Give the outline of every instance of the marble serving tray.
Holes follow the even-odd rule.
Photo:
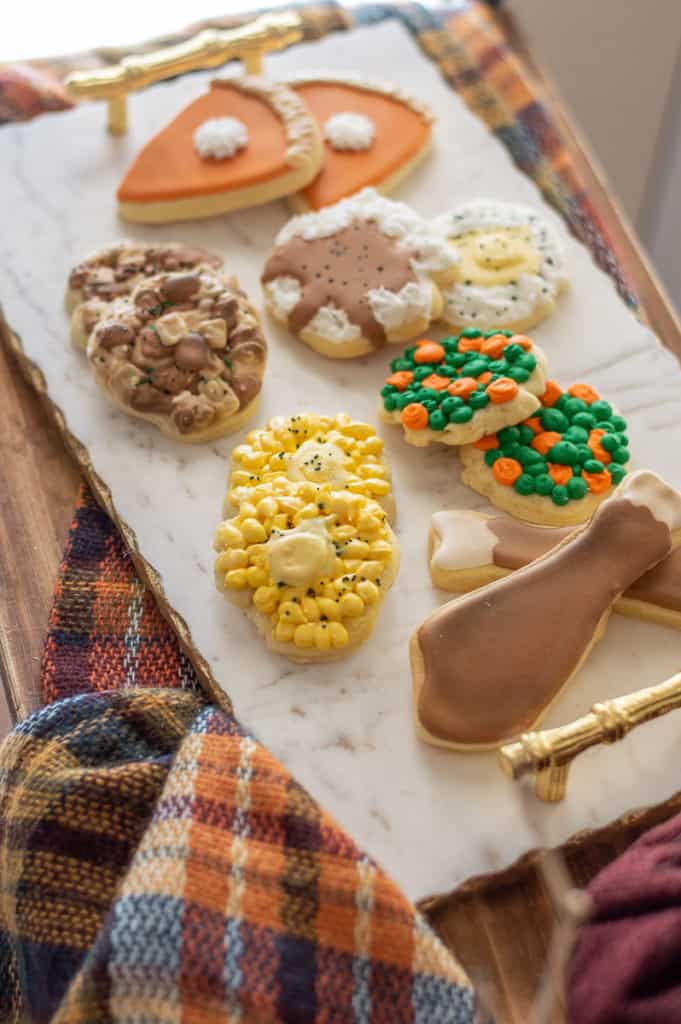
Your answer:
[[[51,402],[61,410],[102,495],[108,492],[129,544],[151,567],[156,592],[210,680],[230,693],[237,714],[310,791],[397,880],[414,900],[451,889],[469,876],[499,869],[542,840],[557,844],[578,830],[601,825],[631,808],[665,800],[678,786],[679,718],[671,715],[639,730],[622,745],[583,756],[573,767],[566,801],[559,806],[536,805],[530,823],[514,786],[501,773],[493,755],[453,754],[420,744],[412,728],[408,640],[413,629],[447,596],[432,589],[425,560],[429,515],[441,507],[486,508],[480,497],[460,484],[457,456],[436,446],[418,451],[403,443],[400,429],[381,428],[393,465],[403,566],[370,641],[354,657],[327,667],[299,667],[268,653],[241,613],[214,591],[212,537],[221,512],[231,448],[242,435],[203,447],[180,446],[115,410],[96,389],[83,357],[71,349],[61,300],[69,267],[91,251],[125,235],[149,241],[177,238],[218,250],[257,303],[261,303],[258,275],[275,234],[289,215],[284,202],[203,222],[159,228],[127,228],[116,217],[113,191],[139,146],[205,87],[209,75],[193,75],[131,97],[131,133],[119,139],[106,135],[104,106],[95,104],[3,130],[0,163],[4,226],[0,238],[0,296],[5,317],[22,342],[25,355],[42,370]],[[573,286],[553,317],[535,332],[559,381],[589,380],[627,416],[635,465],[653,468],[681,487],[681,375],[675,361],[630,313],[584,247],[565,235]],[[425,215],[435,215],[455,202],[481,195],[542,205],[540,193],[512,164],[505,150],[465,107],[399,23],[390,22],[308,44],[268,59],[268,72],[277,78],[312,67],[375,74],[380,53],[380,75],[429,100],[439,117],[434,156],[401,188],[399,196]],[[316,355],[267,321],[270,361],[258,423],[275,414],[343,411],[376,422],[376,398],[391,353],[339,365]],[[584,712],[592,702],[660,681],[679,668],[681,636],[673,631],[613,616],[605,637],[545,722],[558,725]],[[552,656],[536,636],[527,635],[539,661]]]

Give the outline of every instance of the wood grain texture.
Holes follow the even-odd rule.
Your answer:
[[[24,382],[16,359],[0,344],[0,388],[4,397],[0,407],[0,579],[0,674],[16,716],[22,717],[37,705],[39,660],[54,583],[81,476],[35,391]],[[429,902],[423,909],[446,943],[456,952],[499,1024],[526,1024],[531,1003],[542,973],[547,947],[555,922],[555,913],[540,873],[540,854],[534,852],[501,873],[473,879],[450,895]],[[681,327],[657,279],[613,199],[596,162],[566,116],[553,87],[540,70],[509,17],[503,15],[503,27],[534,76],[566,141],[569,152],[597,210],[606,221],[620,258],[643,304],[646,318],[668,348],[681,357]],[[645,829],[681,809],[681,796],[659,807],[626,817],[602,830],[574,838],[562,849],[576,885],[583,885]]]

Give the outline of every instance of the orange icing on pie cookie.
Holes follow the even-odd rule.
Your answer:
[[[373,144],[365,151],[337,151],[327,142],[322,169],[312,183],[301,193],[307,205],[314,210],[329,205],[370,185],[378,186],[414,158],[429,140],[431,129],[427,118],[396,98],[345,83],[315,82],[298,84],[294,82],[290,85],[303,99],[322,130],[328,118],[341,112],[351,111],[368,117],[376,127]]]
[[[269,104],[254,95],[248,95],[226,82],[213,83],[208,93],[203,94],[188,106],[141,150],[118,189],[118,200],[124,202],[147,202],[208,195],[252,186],[290,171],[286,158],[287,144],[283,123]],[[220,160],[201,157],[195,149],[193,137],[196,129],[208,118],[235,117],[246,125],[249,137],[248,144],[234,156]]]

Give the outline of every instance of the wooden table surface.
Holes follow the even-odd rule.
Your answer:
[[[11,355],[0,344],[0,454],[0,674],[14,716],[20,718],[37,706],[40,656],[56,575],[81,478],[30,386],[24,382]],[[557,918],[536,858],[529,857],[503,873],[473,881],[426,909],[432,922],[468,970],[487,1009],[494,1013],[499,1024],[528,1024],[531,1004],[544,969],[547,947]],[[681,358],[681,327],[670,304],[609,190],[601,169],[568,119],[556,91],[529,52],[511,19],[500,15],[505,31],[539,85],[565,138],[576,168],[588,186],[593,203],[608,224],[618,255],[641,301],[647,320],[665,344]],[[568,846],[563,855],[576,885],[583,885],[647,826],[670,815],[681,803],[677,800]],[[550,1019],[558,1021],[563,1017],[559,1007]]]

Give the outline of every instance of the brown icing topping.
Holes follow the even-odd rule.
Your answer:
[[[574,531],[570,528],[543,527],[503,517],[491,517],[485,522],[498,539],[493,551],[493,561],[496,567],[515,570],[522,567],[549,551]],[[668,609],[681,612],[681,548],[677,548],[656,566],[645,573],[626,590],[623,596]]]
[[[264,283],[283,276],[293,277],[301,283],[301,299],[288,316],[289,328],[296,333],[301,332],[323,306],[334,306],[345,311],[350,321],[361,329],[362,334],[376,349],[386,342],[385,329],[373,316],[367,292],[382,287],[396,293],[408,283],[419,281],[409,262],[416,252],[398,246],[396,240],[384,235],[376,224],[357,220],[348,227],[328,237],[310,240],[296,236],[276,249],[266,264],[262,277]]]
[[[194,273],[162,274],[143,279],[130,296],[110,305],[94,329],[88,344],[88,355],[103,386],[125,406],[137,412],[170,417],[180,433],[188,434],[203,430],[220,417],[227,418],[251,403],[260,390],[266,359],[266,345],[255,312],[237,285],[203,269]]]
[[[521,570],[447,604],[432,614],[418,630],[416,641],[423,659],[424,679],[418,702],[418,719],[431,734],[452,743],[466,745],[499,743],[528,729],[559,692],[574,671],[591,642],[601,617],[609,611],[615,599],[639,577],[672,551],[669,527],[658,521],[647,507],[615,497],[600,507],[585,528],[577,530],[563,545]]]

